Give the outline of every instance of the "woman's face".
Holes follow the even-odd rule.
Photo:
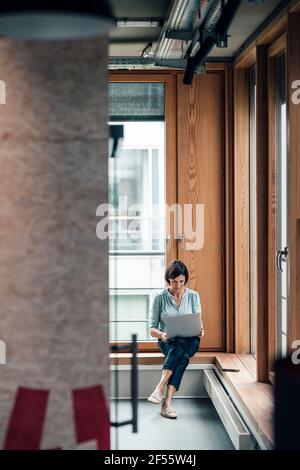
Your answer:
[[[185,282],[185,277],[184,275],[180,275],[173,279],[169,279],[170,284],[171,288],[175,291],[179,291],[182,289],[183,289]]]

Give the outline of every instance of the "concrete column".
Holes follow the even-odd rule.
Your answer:
[[[85,433],[80,433],[74,412],[73,390],[97,386],[102,388],[107,410],[109,395],[108,249],[108,241],[96,238],[96,207],[108,200],[107,137],[107,39],[59,42],[24,42],[0,38],[0,79],[6,84],[6,104],[0,106],[0,340],[5,341],[7,350],[7,365],[0,365],[0,447],[16,447],[64,448],[84,440]],[[44,401],[45,412],[44,420],[38,394],[35,405],[34,395],[22,404],[19,387],[50,392]],[[83,418],[89,416],[90,396],[94,396],[97,404],[98,396],[93,391],[75,403]],[[106,442],[97,444],[107,447],[108,422],[102,407],[101,432],[106,433]],[[40,425],[40,435],[33,444],[30,439]],[[102,440],[91,431],[90,439]],[[19,420],[23,415],[21,429]],[[30,423],[25,418],[27,411]]]

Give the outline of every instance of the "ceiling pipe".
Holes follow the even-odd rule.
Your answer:
[[[241,0],[228,0],[227,4],[224,6],[222,15],[212,36],[207,35],[200,48],[193,57],[188,57],[187,66],[184,77],[183,83],[187,85],[191,85],[196,70],[199,66],[203,65],[207,56],[214,46],[217,45],[217,37],[223,37],[226,35],[234,17],[241,3]]]
[[[217,29],[218,34],[222,36],[223,35],[227,34],[229,28],[238,10],[241,3],[241,0],[228,0],[228,2],[225,6],[224,8],[224,12],[218,24]]]
[[[193,80],[194,75],[198,66],[202,64],[204,60],[210,52],[215,45],[215,41],[212,37],[208,37],[203,43],[201,47],[197,53],[192,57],[188,59],[187,67],[185,73],[183,80],[183,83],[187,85],[191,85]]]

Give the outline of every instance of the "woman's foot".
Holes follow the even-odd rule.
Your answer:
[[[175,410],[172,407],[170,402],[166,400],[164,400],[161,407],[161,415],[167,418],[174,419],[178,418],[177,417],[177,414]]]
[[[158,404],[161,403],[163,397],[164,391],[164,387],[159,386],[158,385],[149,397],[148,396],[148,401]]]

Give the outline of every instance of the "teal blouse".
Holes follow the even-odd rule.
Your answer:
[[[162,331],[166,331],[164,322],[161,318],[161,315],[176,315],[195,313],[201,313],[201,305],[199,293],[195,291],[186,287],[179,306],[176,303],[174,296],[169,292],[168,288],[164,288],[161,292],[157,293],[154,298],[151,309],[150,328],[156,328]]]

